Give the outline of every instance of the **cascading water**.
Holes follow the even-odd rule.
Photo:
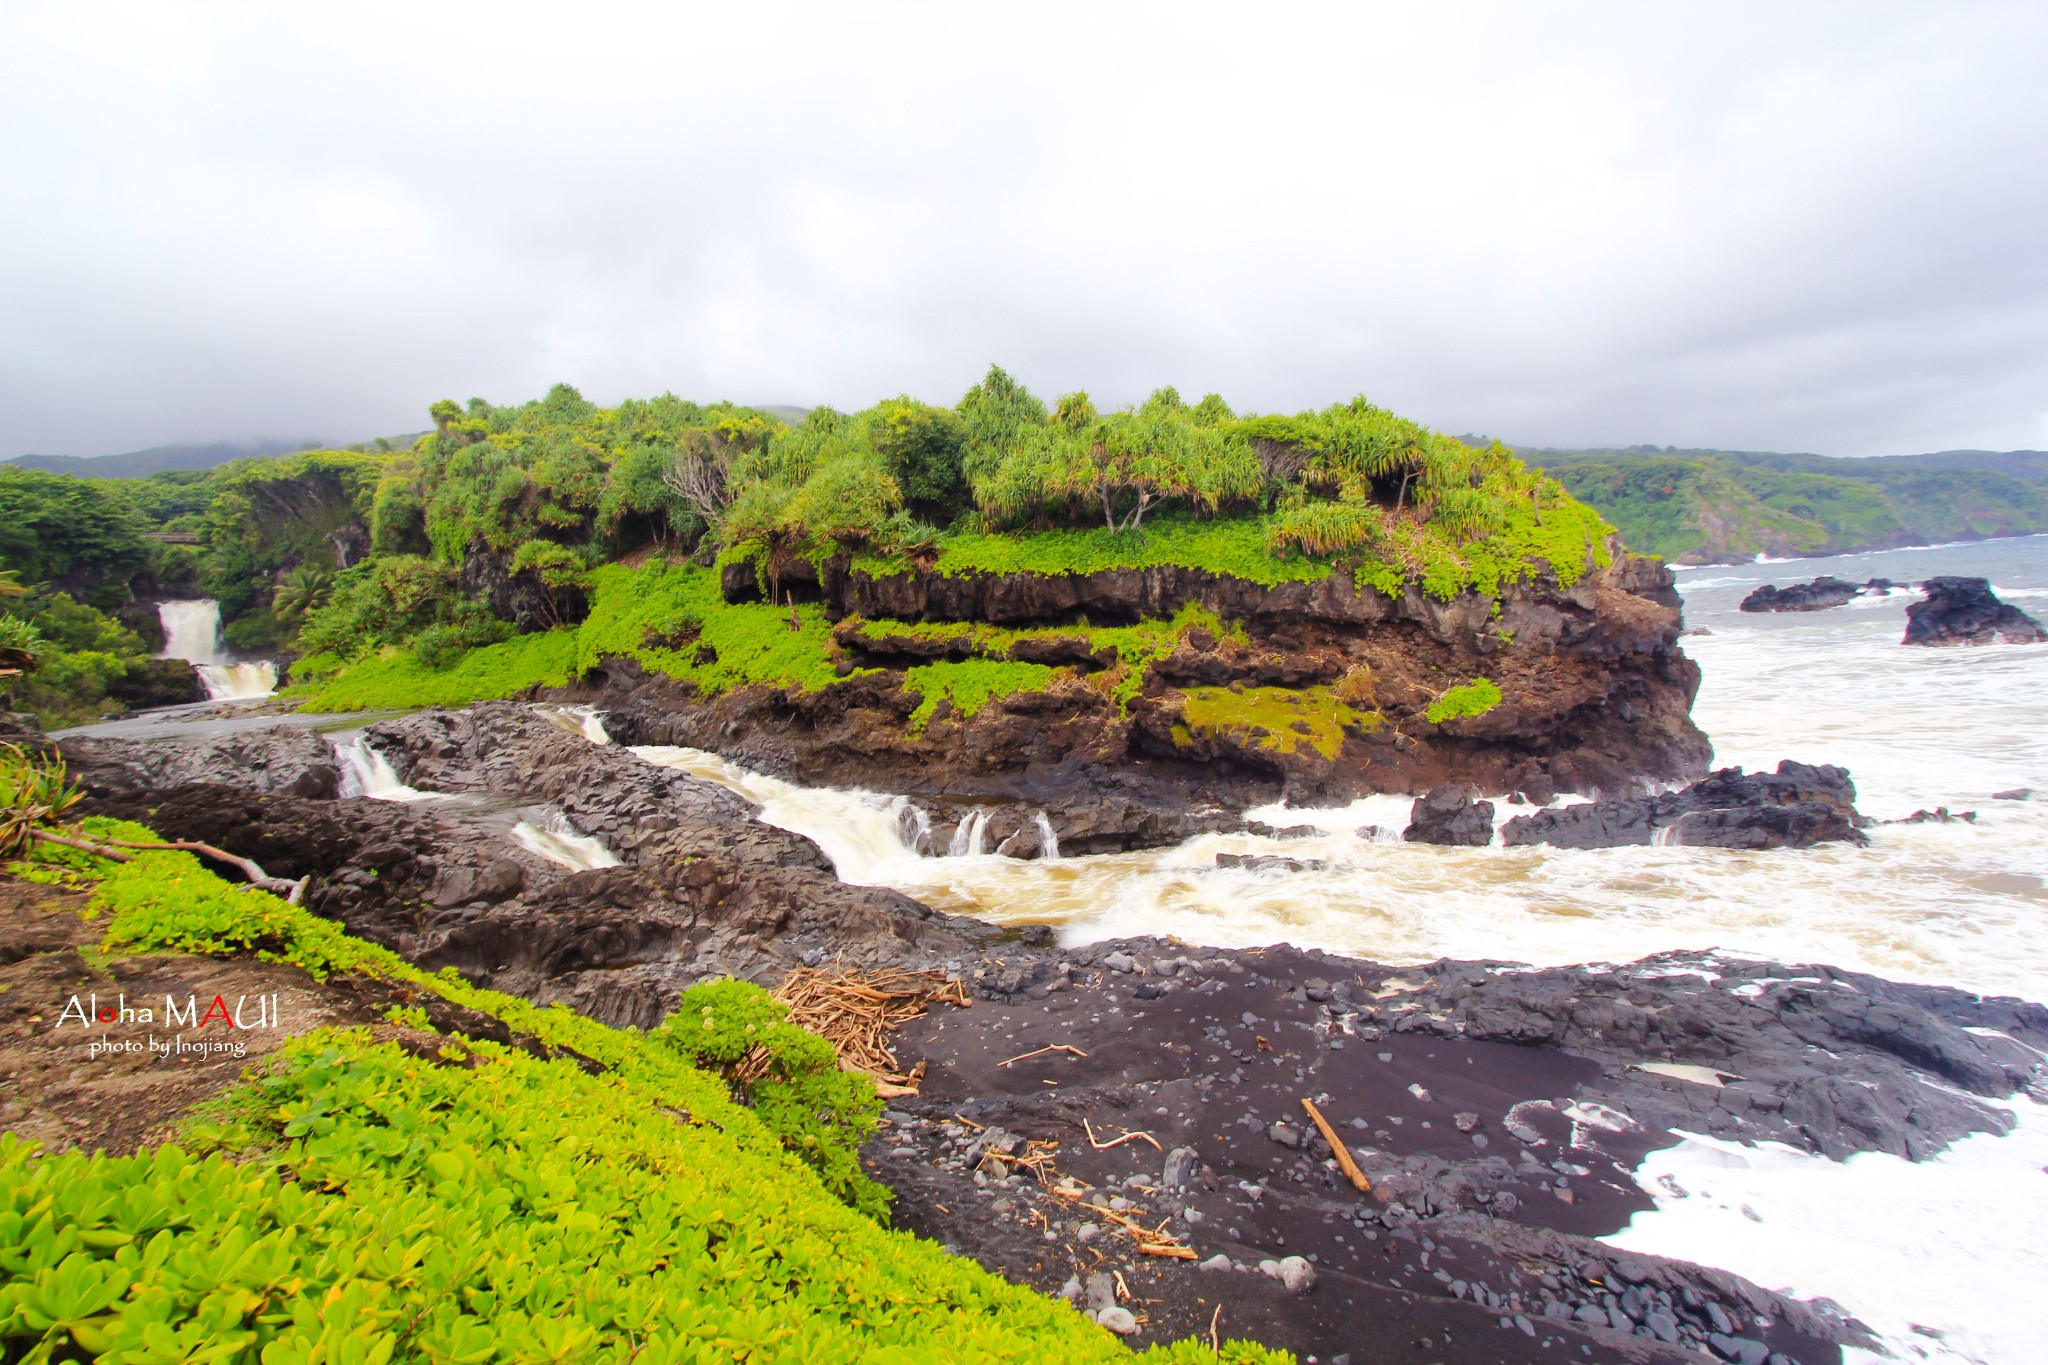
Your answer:
[[[417,790],[403,783],[388,760],[368,744],[366,736],[359,733],[348,743],[335,742],[336,755],[343,768],[339,796],[405,802],[431,799],[441,794]]]
[[[987,823],[987,813],[977,808],[959,823],[948,847],[948,857],[972,857],[982,855]]]
[[[1045,859],[1056,859],[1060,857],[1060,850],[1057,836],[1045,811],[1040,810],[1033,814],[1040,838],[1040,858]]]
[[[602,712],[593,707],[584,705],[565,705],[547,709],[544,713],[551,721],[580,735],[593,744],[608,745],[613,742],[603,723]]]
[[[550,814],[540,826],[523,819],[512,827],[511,836],[528,851],[563,866],[579,871],[619,866],[621,860],[599,840],[576,830],[563,813],[557,811]]]
[[[165,649],[160,657],[186,660],[195,666],[211,700],[244,700],[274,695],[278,674],[273,660],[231,661],[222,634],[218,601],[208,599],[159,602],[159,616],[165,633]]]

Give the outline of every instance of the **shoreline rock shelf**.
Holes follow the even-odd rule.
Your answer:
[[[1739,605],[1739,610],[1750,613],[1771,612],[1804,612],[1828,609],[1844,605],[1856,597],[1868,594],[1886,596],[1899,586],[1887,579],[1874,578],[1860,585],[1829,576],[1823,576],[1807,583],[1795,584],[1782,589],[1770,584],[1760,586],[1745,597]]]

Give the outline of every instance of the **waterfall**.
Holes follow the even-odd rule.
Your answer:
[[[885,885],[922,862],[920,845],[930,844],[930,817],[902,796],[803,787],[740,767],[713,753],[679,746],[631,746],[628,751],[646,761],[728,789],[758,805],[761,821],[811,838],[830,859],[840,880],[862,885]]]
[[[158,609],[165,636],[165,648],[161,657],[186,660],[195,666],[211,700],[240,700],[270,696],[275,692],[277,677],[275,662],[267,660],[234,662],[229,658],[221,628],[219,604],[211,599],[159,602]]]
[[[913,852],[921,855],[926,853],[931,836],[931,823],[929,815],[925,810],[905,800],[898,811],[898,836],[902,843]]]
[[[417,790],[403,783],[388,760],[368,744],[366,736],[359,733],[347,744],[335,743],[336,754],[343,770],[339,796],[403,802],[410,802],[434,798],[441,794]]]
[[[581,735],[585,740],[598,745],[610,745],[612,740],[602,720],[602,712],[593,707],[585,705],[565,705],[548,709],[545,713],[551,721]]]
[[[1679,835],[1679,822],[1657,827],[1652,832],[1651,847],[1665,847],[1680,846],[1682,842]]]
[[[514,839],[530,852],[573,870],[587,870],[619,866],[621,860],[596,838],[578,832],[563,813],[556,811],[549,815],[541,827],[522,819],[510,830]]]
[[[1045,811],[1041,809],[1035,812],[1034,817],[1040,837],[1040,857],[1044,859],[1057,859],[1060,855],[1058,838]]]
[[[984,842],[988,817],[986,811],[977,808],[959,823],[949,844],[947,856],[981,856],[984,852]]]

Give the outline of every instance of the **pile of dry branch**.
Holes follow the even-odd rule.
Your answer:
[[[787,1007],[789,1020],[831,1042],[843,1068],[872,1076],[884,1097],[915,1093],[924,1065],[905,1073],[887,1041],[889,1032],[924,1014],[934,1000],[965,1008],[972,1003],[960,982],[939,973],[889,969],[861,971],[835,968],[801,968],[791,973],[773,995]]]

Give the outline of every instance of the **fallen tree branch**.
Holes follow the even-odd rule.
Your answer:
[[[178,841],[149,843],[115,840],[91,840],[67,836],[43,829],[32,829],[30,837],[125,863],[133,860],[132,855],[121,850],[192,852],[235,867],[244,873],[251,885],[282,897],[292,904],[298,904],[309,879],[303,877],[293,882],[269,876],[254,860],[242,858],[211,845],[194,841]]]

